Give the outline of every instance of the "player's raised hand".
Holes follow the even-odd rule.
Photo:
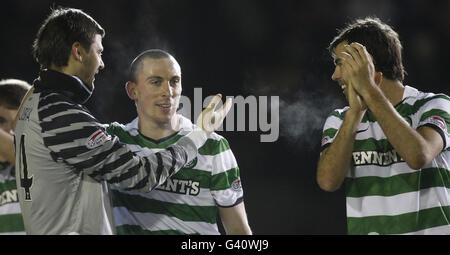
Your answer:
[[[377,84],[375,81],[375,69],[372,58],[365,47],[358,43],[355,42],[344,46],[345,50],[343,60],[343,66],[346,76],[345,78],[350,85],[351,83],[358,94],[363,94],[363,90],[368,86],[372,86]]]
[[[367,104],[365,103],[363,99],[356,91],[353,86],[353,84],[349,84],[348,91],[348,100],[350,109],[355,111],[355,112],[363,114],[367,108]]]
[[[219,127],[220,127],[224,119],[231,108],[232,104],[232,99],[228,98],[221,108],[215,111],[216,105],[221,101],[222,95],[217,93],[213,98],[208,106],[200,115],[197,120],[196,125],[202,129],[206,132],[208,136],[213,132]]]

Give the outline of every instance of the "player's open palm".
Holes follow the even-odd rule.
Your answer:
[[[375,75],[375,69],[372,58],[363,45],[355,42],[345,46],[346,54],[345,53],[343,64],[348,81],[353,84],[354,89],[360,94],[368,85],[372,85],[376,84],[374,79]]]
[[[221,94],[216,94],[212,99],[210,103],[206,109],[200,114],[197,120],[196,125],[202,129],[206,132],[208,136],[218,128],[220,127],[224,119],[228,113],[231,108],[232,104],[232,99],[228,98],[221,108],[215,110],[216,107],[221,100],[222,96]]]

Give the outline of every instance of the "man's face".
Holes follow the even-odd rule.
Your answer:
[[[165,125],[169,124],[175,114],[178,107],[182,89],[181,82],[181,68],[175,59],[171,57],[158,59],[147,58],[142,61],[137,71],[136,83],[132,84],[131,95],[136,102],[138,114],[141,121],[150,121],[159,125]]]
[[[102,42],[102,38],[100,34],[96,34],[93,42],[90,48],[82,57],[83,68],[80,73],[79,76],[83,81],[93,89],[94,89],[94,84],[95,76],[100,70],[104,68],[104,64],[102,60],[102,53],[103,49]]]
[[[349,44],[345,41],[339,43],[334,50],[333,59],[334,59],[335,67],[334,73],[332,75],[332,79],[333,81],[337,81],[348,101],[348,89],[347,85],[343,79],[342,68],[342,60],[343,52],[345,52],[344,45],[345,45]]]
[[[7,132],[8,132],[12,131],[12,125],[18,110],[14,109],[9,109],[2,105],[0,105],[0,128]]]

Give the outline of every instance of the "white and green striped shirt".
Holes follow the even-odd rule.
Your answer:
[[[347,207],[348,234],[450,234],[450,136],[448,131],[450,126],[450,98],[443,94],[424,93],[406,85],[403,99],[395,108],[400,115],[415,129],[425,125],[432,127],[442,136],[444,143],[444,148],[429,164],[419,170],[415,170],[409,167],[396,151],[387,139],[379,124],[369,110],[358,127],[352,154],[352,166],[345,179]],[[328,118],[324,126],[322,140],[322,150],[332,143],[342,123],[348,107],[334,111]]]
[[[17,193],[16,183],[14,171],[14,165],[7,163],[0,163],[0,235],[10,235],[14,234],[21,235],[25,235],[24,225]]]
[[[203,146],[199,149],[197,157],[156,189],[148,193],[137,193],[129,191],[124,191],[112,186],[112,195],[116,228],[118,234],[206,234],[210,235],[219,234],[217,223],[217,206],[224,207],[229,207],[239,204],[243,199],[243,192],[241,184],[238,165],[226,139],[214,132]],[[191,131],[193,126],[191,121],[183,117],[183,122],[180,131],[162,140],[155,141],[140,134],[138,130],[138,118],[125,126],[117,123],[112,124],[107,128],[108,133],[118,136],[121,142],[128,144],[135,153],[143,156],[163,149],[173,144]]]

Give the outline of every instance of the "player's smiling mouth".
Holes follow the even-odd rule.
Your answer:
[[[159,107],[164,108],[170,108],[172,106],[169,102],[169,104],[155,104]]]
[[[339,84],[341,88],[343,93],[345,93],[346,88],[348,87],[347,84],[342,83],[344,82],[339,82]]]

